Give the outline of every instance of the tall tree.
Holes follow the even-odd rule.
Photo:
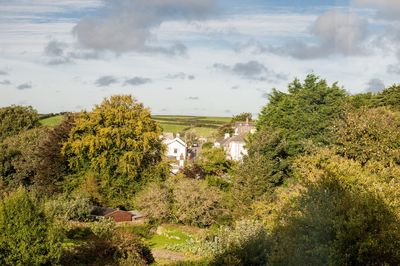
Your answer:
[[[39,116],[36,110],[29,106],[30,107],[17,106],[13,105],[8,107],[0,108],[0,141],[6,138],[6,137],[14,135],[21,131],[25,130],[30,129],[39,125]]]
[[[118,95],[105,99],[100,105],[96,105],[91,112],[84,112],[77,116],[74,126],[70,132],[68,141],[64,145],[62,150],[69,163],[69,167],[82,176],[88,171],[97,175],[97,182],[100,194],[106,199],[106,203],[113,206],[129,206],[131,196],[139,190],[144,181],[143,176],[149,176],[148,172],[160,163],[164,152],[164,147],[160,139],[161,128],[151,117],[150,111],[130,96],[124,95]]]
[[[257,185],[260,183],[259,177],[265,182],[265,188],[258,187],[258,191],[268,191],[281,184],[291,175],[291,166],[293,161],[298,155],[303,154],[309,144],[317,145],[321,146],[329,144],[330,124],[343,113],[343,105],[347,96],[345,90],[341,88],[335,83],[329,87],[326,81],[313,74],[309,74],[302,84],[297,78],[288,87],[288,92],[286,93],[275,90],[269,95],[269,102],[262,110],[256,125],[258,130],[250,139],[248,145],[249,155],[245,162],[244,169],[248,168],[246,164],[250,165],[259,178],[253,178]],[[243,178],[236,179],[243,184],[247,183],[242,180]],[[259,170],[253,168],[258,166]],[[269,171],[265,169],[268,165]],[[264,165],[259,165],[260,161]]]
[[[60,124],[50,129],[46,137],[41,140],[37,148],[36,153],[38,160],[36,167],[37,171],[34,181],[35,187],[40,191],[46,193],[52,193],[60,190],[60,186],[62,183],[63,179],[68,173],[68,163],[66,158],[61,153],[63,143],[67,141],[69,137],[69,133],[73,126],[74,118],[74,114],[66,114]]]

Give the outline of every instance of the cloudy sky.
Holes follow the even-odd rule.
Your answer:
[[[266,96],[273,87],[285,91],[287,83],[297,77],[302,79],[308,73],[316,73],[331,82],[336,81],[351,93],[380,90],[384,87],[400,81],[400,1],[394,0],[195,0],[0,0],[0,107],[14,104],[35,106],[41,113],[88,109],[107,96],[115,94],[132,94],[157,114],[174,114],[228,116],[246,111],[256,114],[267,101]]]

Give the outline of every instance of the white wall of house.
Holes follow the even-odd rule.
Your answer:
[[[186,160],[187,152],[187,147],[185,143],[180,139],[178,138],[173,139],[175,140],[170,140],[165,142],[165,143],[167,146],[167,156],[171,157],[175,157],[178,162],[181,158],[181,156],[183,156],[183,160]]]
[[[245,142],[237,141],[233,141],[229,143],[229,144],[227,152],[229,156],[232,160],[239,161],[243,160],[243,156],[247,155],[247,150],[245,147]]]

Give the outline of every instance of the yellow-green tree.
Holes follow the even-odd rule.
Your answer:
[[[275,201],[259,213],[264,213],[265,221],[270,228],[273,246],[269,259],[270,265],[400,265],[400,252],[398,248],[400,244],[400,206],[399,201],[400,181],[399,176],[400,170],[398,166],[386,166],[380,162],[370,161],[364,166],[359,162],[335,155],[334,151],[322,150],[315,154],[302,157],[295,162],[295,173],[298,181],[285,187],[279,189]]]
[[[104,99],[100,105],[96,105],[91,112],[83,112],[76,118],[74,126],[70,132],[68,141],[64,145],[62,150],[64,155],[68,158],[69,167],[75,171],[76,175],[82,178],[87,172],[94,173],[96,177],[96,186],[105,203],[111,206],[127,207],[133,194],[139,190],[142,185],[148,181],[143,179],[155,178],[165,173],[159,166],[164,150],[160,137],[162,132],[160,127],[151,117],[150,111],[132,97],[127,95],[119,95]],[[86,180],[80,180],[74,184],[82,185]]]
[[[332,129],[332,135],[333,143],[338,153],[348,158],[356,160],[364,164],[371,160],[384,162],[387,165],[395,164],[400,165],[400,113],[392,111],[385,107],[370,109],[364,107],[357,110],[346,112],[342,119],[336,121]]]

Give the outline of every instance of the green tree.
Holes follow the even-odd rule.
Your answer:
[[[263,158],[264,165],[259,166],[265,170],[265,164],[272,168],[269,171],[271,180],[266,180],[268,176],[263,176],[266,188],[272,184],[281,185],[291,174],[291,166],[294,159],[305,152],[307,147],[310,143],[314,145],[321,146],[326,145],[330,143],[329,137],[331,122],[340,117],[343,111],[343,107],[346,97],[346,92],[335,83],[329,87],[326,81],[312,74],[307,76],[303,83],[296,79],[288,87],[288,92],[286,93],[275,90],[269,95],[269,103],[261,110],[257,124],[257,131],[250,139],[248,145],[249,157],[244,163],[252,163],[252,160],[260,160],[259,156]],[[254,169],[255,173],[261,171]]]
[[[46,137],[41,139],[40,143],[38,145],[36,154],[38,158],[37,169],[37,173],[34,179],[35,188],[41,192],[52,194],[55,192],[60,192],[62,188],[61,188],[64,178],[68,173],[68,163],[66,158],[61,153],[63,143],[67,141],[69,137],[69,133],[73,126],[74,119],[74,115],[70,114],[66,114],[60,124],[50,129]]]
[[[148,181],[143,179],[143,174],[159,164],[164,153],[164,147],[160,139],[161,128],[151,117],[150,111],[130,96],[113,96],[104,100],[100,105],[96,105],[91,112],[83,112],[76,118],[74,126],[70,132],[68,141],[64,145],[62,151],[67,158],[71,169],[81,176],[88,171],[95,172],[100,194],[106,199],[105,203],[114,206],[128,206],[134,193],[140,190],[141,186]]]
[[[16,191],[6,196],[0,203],[0,265],[47,265],[56,264],[60,256],[62,239],[59,231],[53,222],[51,218],[46,216],[43,203],[38,200],[33,194],[29,193],[24,189],[21,188]]]
[[[364,164],[371,160],[385,162],[387,165],[396,164],[400,165],[400,113],[392,111],[385,107],[370,109],[364,107],[359,109],[346,112],[342,119],[337,120],[332,127],[332,136],[333,142],[338,153],[348,158],[356,160]]]
[[[0,108],[0,141],[6,138],[6,137],[14,135],[21,131],[33,128],[39,125],[39,116],[36,110],[29,106],[30,107],[17,106],[13,105],[8,107]]]
[[[203,226],[209,226],[226,217],[226,209],[223,203],[222,193],[216,188],[208,186],[207,182],[202,180],[195,180],[183,178],[177,180],[173,187],[173,214],[177,222],[190,225]]]
[[[239,122],[252,121],[252,114],[250,113],[242,113],[238,115],[232,117],[231,122],[232,123]]]
[[[370,162],[364,167],[358,162],[335,155],[333,150],[320,150],[317,154],[303,157],[296,161],[296,174],[299,181],[279,190],[276,200],[265,210],[266,224],[273,227],[271,243],[274,243],[269,259],[270,265],[397,265],[400,261],[400,215],[398,192],[400,188],[399,176],[400,170],[398,166],[388,167],[376,162]]]
[[[37,155],[38,151],[38,147],[42,140],[47,137],[47,128],[36,128],[21,132],[17,135],[9,137],[0,144],[0,177],[3,184],[6,188],[15,188],[21,185],[28,186],[33,185],[35,181],[35,177],[37,173],[37,167],[39,160]]]
[[[226,151],[222,148],[215,148],[204,148],[196,159],[195,163],[203,169],[205,175],[213,175],[220,176],[227,173],[232,169],[233,164],[234,163],[227,159]]]
[[[374,106],[378,107],[379,106],[385,106],[395,111],[400,111],[400,84],[396,84],[386,89],[376,95],[374,103]]]

